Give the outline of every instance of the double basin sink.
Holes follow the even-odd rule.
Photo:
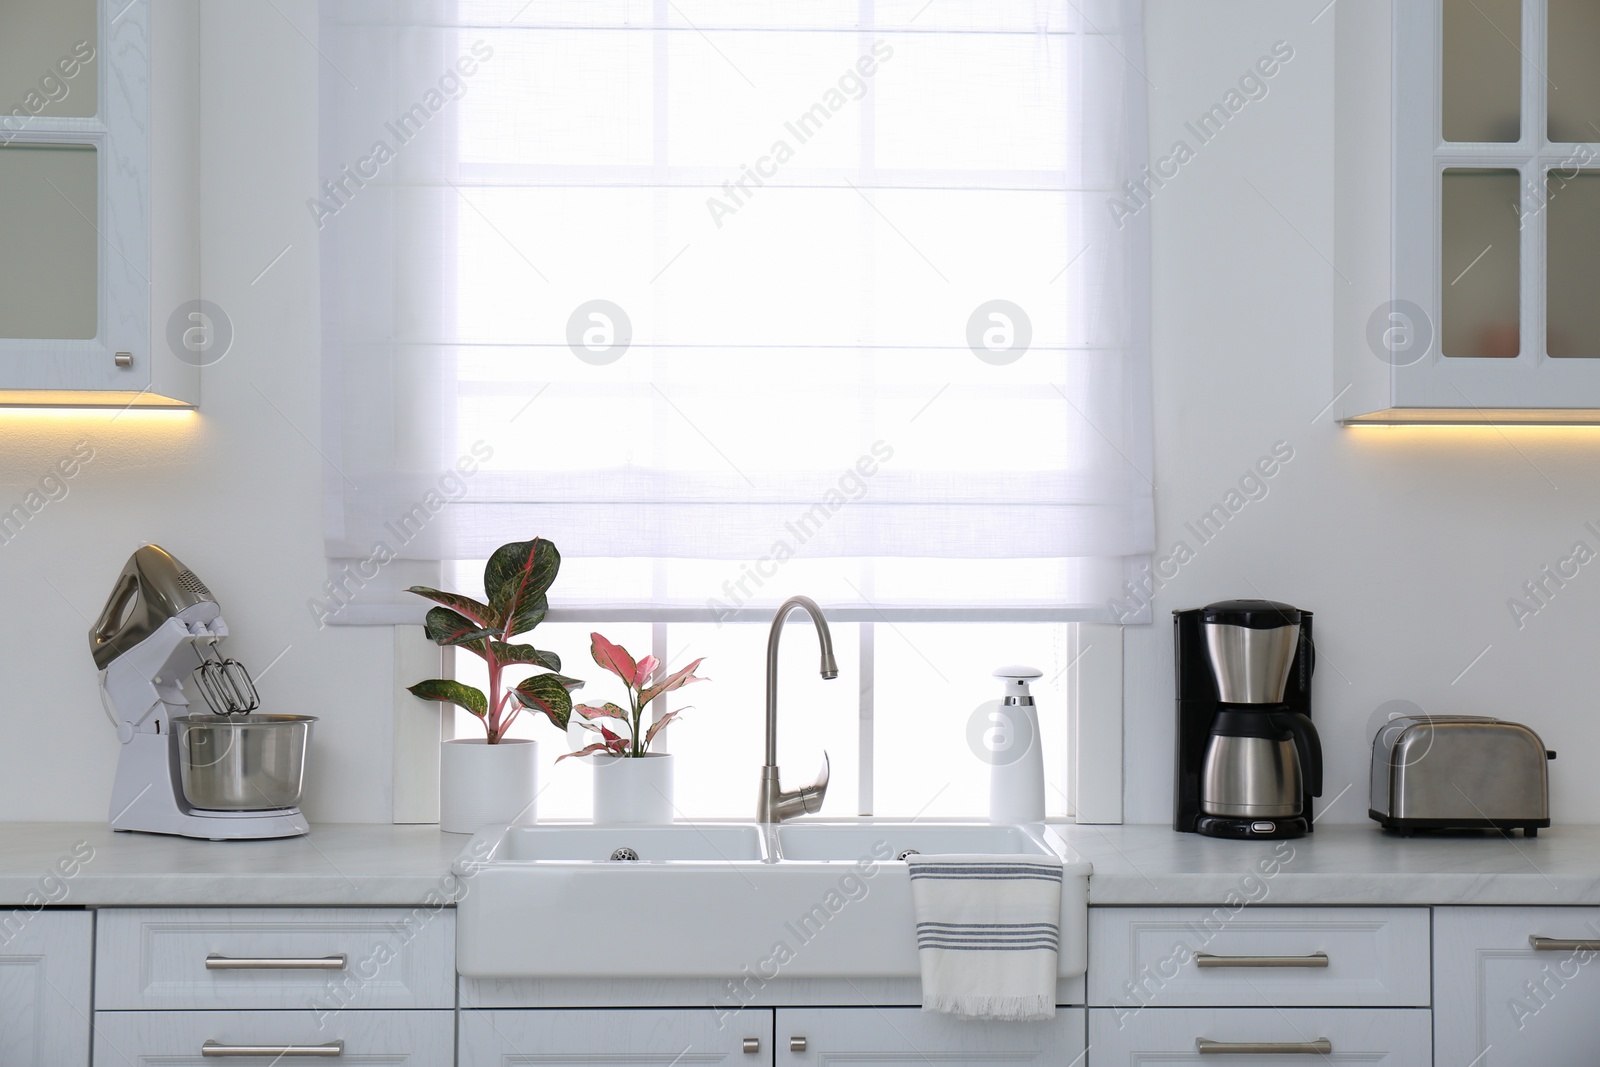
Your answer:
[[[460,974],[480,978],[703,978],[768,981],[778,978],[915,978],[919,975],[907,853],[1015,856],[1071,855],[1045,826],[861,822],[799,822],[774,826],[722,823],[633,826],[546,825],[487,829],[474,836],[455,866],[462,883],[457,908],[457,963]],[[1062,890],[1059,974],[1072,978],[1086,966],[1088,862],[1067,860]]]

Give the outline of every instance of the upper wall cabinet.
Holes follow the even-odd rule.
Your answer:
[[[197,403],[204,345],[184,345],[206,328],[198,301],[199,223],[198,168],[199,0],[21,0],[0,4],[0,251],[0,405],[192,406]],[[183,318],[192,309],[202,316],[191,323]]]
[[[1388,212],[1393,244],[1389,298],[1363,305],[1363,357],[1382,363],[1388,394],[1370,411],[1344,421],[1490,421],[1551,423],[1600,421],[1600,61],[1600,4],[1592,0],[1410,0],[1393,5],[1391,81],[1392,189]],[[1340,56],[1341,92],[1356,80],[1347,56]],[[1357,47],[1352,30],[1339,36],[1340,47]],[[1343,122],[1340,140],[1355,136]]]

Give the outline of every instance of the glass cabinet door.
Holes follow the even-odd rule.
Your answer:
[[[192,406],[198,397],[198,377],[152,329],[153,303],[168,309],[199,296],[189,262],[198,263],[198,0],[0,0],[0,405]],[[162,264],[152,263],[154,232],[161,233]]]
[[[1394,7],[1393,125],[1394,205],[1393,302],[1423,311],[1423,334],[1434,340],[1425,355],[1395,362],[1390,377],[1391,404],[1396,409],[1452,409],[1496,421],[1594,421],[1600,418],[1600,302],[1594,295],[1600,272],[1600,44],[1600,3],[1595,0],[1412,0]],[[1549,412],[1550,420],[1517,417],[1516,412]]]
[[[99,142],[86,136],[99,133],[99,32],[96,0],[51,0],[47,2],[0,2],[0,135],[0,289],[0,337],[23,339],[93,339],[99,331]]]

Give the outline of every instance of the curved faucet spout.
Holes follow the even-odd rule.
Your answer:
[[[813,620],[821,648],[820,673],[824,680],[837,679],[838,673],[829,627],[819,606],[807,596],[794,596],[785,601],[778,609],[770,630],[767,652],[765,762],[762,773],[762,788],[758,811],[758,821],[774,823],[799,813],[819,811],[827,788],[828,774],[826,767],[816,783],[787,794],[781,789],[776,761],[777,680],[779,642],[784,623],[794,609],[804,610]]]

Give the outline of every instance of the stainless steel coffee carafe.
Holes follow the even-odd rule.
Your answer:
[[[1293,837],[1310,831],[1311,798],[1321,793],[1321,752],[1310,716],[1310,681],[1313,659],[1310,637],[1311,613],[1268,600],[1232,600],[1175,613],[1179,720],[1175,828],[1220,837]]]
[[[1293,621],[1266,628],[1213,621],[1204,624],[1206,647],[1222,704],[1233,706],[1220,711],[1205,753],[1201,774],[1201,808],[1206,814],[1244,818],[1274,818],[1300,815],[1304,779],[1294,730],[1283,720],[1282,704],[1290,667],[1299,644],[1300,629],[1297,612]]]

